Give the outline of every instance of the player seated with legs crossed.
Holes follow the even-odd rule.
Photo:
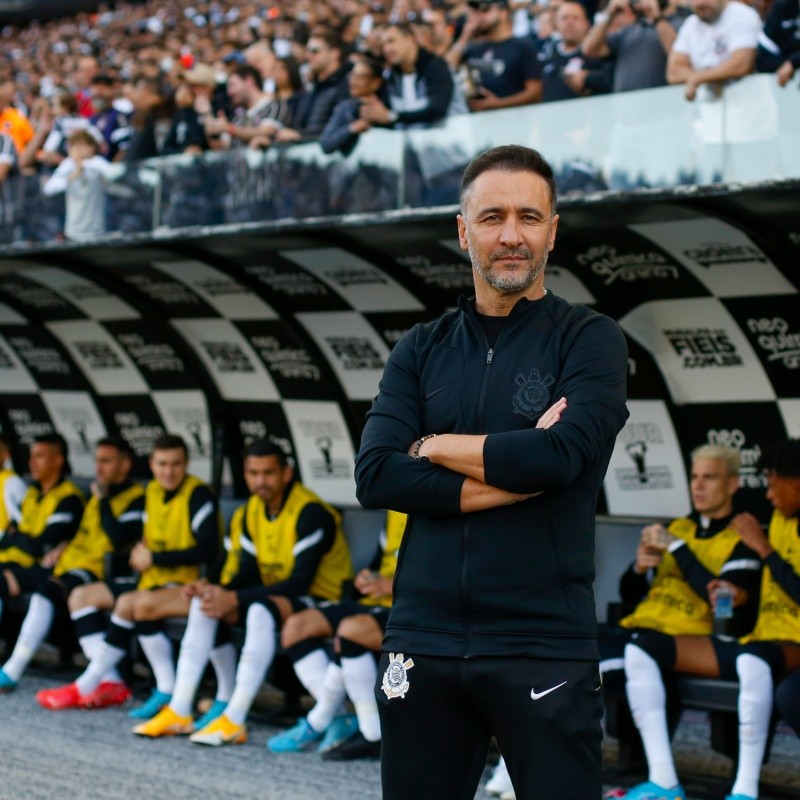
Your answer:
[[[144,503],[144,488],[130,480],[133,454],[129,444],[119,437],[106,437],[97,442],[95,453],[95,479],[91,486],[92,495],[85,507],[77,534],[69,541],[58,559],[52,575],[41,582],[33,594],[14,649],[9,659],[0,670],[0,692],[9,692],[16,688],[25,670],[49,632],[57,612],[67,612],[69,599],[73,592],[105,580],[106,559],[110,554],[128,549],[142,534]]]
[[[281,641],[293,663],[296,675],[317,702],[310,713],[293,727],[269,739],[266,746],[273,752],[300,752],[316,742],[318,751],[328,760],[348,760],[358,758],[378,758],[380,754],[380,724],[374,690],[377,677],[377,660],[391,604],[392,584],[399,550],[407,518],[405,514],[388,511],[376,556],[370,568],[359,571],[353,586],[362,596],[361,600],[337,603],[322,603],[318,608],[302,611],[290,617],[282,629]],[[353,703],[355,716],[339,713],[347,696]],[[326,640],[334,635],[334,659],[329,656]]]
[[[83,513],[84,499],[78,487],[66,477],[70,473],[67,443],[58,433],[39,435],[30,446],[29,468],[33,484],[27,488],[22,500],[19,523],[9,522],[0,541],[0,616],[6,600],[34,591],[53,573],[53,569],[66,544],[76,534]]]
[[[188,624],[178,661],[178,676],[171,703],[150,721],[134,727],[134,734],[152,737],[191,733],[191,742],[214,746],[247,742],[246,717],[274,658],[278,632],[289,615],[325,600],[339,599],[342,582],[353,574],[339,513],[294,478],[294,471],[281,447],[265,440],[249,444],[244,453],[244,476],[251,496],[231,527],[233,560],[227,560],[223,586],[214,585],[200,586],[191,601]],[[204,671],[210,645],[220,624],[245,624],[245,637],[230,701],[215,720],[193,732],[192,703]]]
[[[623,652],[626,690],[633,717],[642,737],[649,770],[649,780],[630,789],[625,796],[631,800],[675,800],[687,796],[678,779],[671,752],[667,708],[667,686],[676,672],[718,678],[725,670],[725,662],[719,658],[724,641],[712,635],[717,592],[722,585],[733,593],[734,618],[727,633],[750,631],[754,622],[761,571],[761,561],[742,539],[734,522],[733,497],[739,486],[739,452],[727,447],[708,445],[697,448],[692,454],[691,489],[693,512],[689,517],[674,520],[666,529],[659,525],[645,527],[637,558],[639,580],[647,581],[650,574],[653,580],[645,597],[620,624],[632,632]],[[728,677],[736,677],[731,664]]]
[[[132,638],[135,633],[154,674],[156,686],[149,700],[130,714],[142,718],[149,718],[168,702],[173,688],[175,671],[172,644],[163,629],[163,621],[170,616],[187,616],[189,603],[181,591],[183,585],[199,579],[202,565],[213,564],[219,551],[220,527],[215,496],[207,485],[188,473],[188,450],[181,436],[164,434],[155,441],[149,464],[154,478],[146,486],[143,537],[131,550],[130,565],[140,576],[135,590],[123,592],[114,600],[118,585],[95,584],[80,594],[73,592],[69,604],[72,617],[79,629],[79,641],[91,663],[75,682],[59,687],[39,691],[35,697],[43,707],[54,710],[76,707],[102,707],[121,703],[131,695],[121,691],[113,670],[129,651]],[[95,695],[90,706],[88,699],[102,683],[111,684],[107,693]],[[106,624],[104,609],[113,607],[110,625]]]

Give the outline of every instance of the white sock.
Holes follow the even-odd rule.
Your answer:
[[[274,619],[266,607],[255,602],[248,610],[246,621],[246,635],[236,675],[235,688],[224,714],[235,724],[243,724],[274,656],[276,644],[276,628]]]
[[[326,670],[331,661],[323,648],[317,648],[304,656],[293,664],[294,670],[298,678],[314,699],[318,699],[324,679]]]
[[[345,688],[348,695],[353,703],[358,720],[359,728],[365,739],[369,741],[380,741],[381,735],[378,708],[374,693],[374,688],[378,672],[376,663],[372,653],[364,653],[354,658],[342,658],[341,663]]]
[[[85,635],[79,638],[79,643],[84,654],[90,662],[96,657],[103,644],[105,637],[105,633],[100,631]],[[122,682],[122,678],[115,666],[113,667],[102,676],[101,682]],[[74,621],[84,616],[98,612],[98,608],[94,606],[87,606],[71,613],[71,619]]]
[[[171,696],[175,685],[175,668],[172,644],[164,632],[160,631],[154,635],[138,636],[138,640],[147,659],[152,669],[158,691]]]
[[[736,665],[740,683],[738,702],[739,726],[739,753],[738,768],[731,794],[742,794],[754,798],[758,798],[759,780],[767,739],[773,704],[773,680],[769,665],[762,658],[746,653],[738,656]]]
[[[193,701],[211,652],[219,621],[207,616],[202,612],[200,597],[194,597],[191,601],[186,628],[181,643],[174,686],[170,706],[175,713],[183,717],[191,715]]]
[[[14,681],[18,681],[30,662],[39,646],[43,642],[51,627],[54,614],[54,608],[52,602],[43,595],[35,592],[31,598],[28,610],[25,617],[14,649],[10,658],[3,667],[3,671]]]
[[[211,650],[210,659],[216,675],[217,687],[215,700],[226,703],[230,700],[235,686],[236,665],[236,650],[232,643],[226,643]]]
[[[326,670],[316,703],[307,716],[307,720],[314,730],[321,732],[327,728],[341,709],[346,694],[341,666],[331,661]]]
[[[675,769],[670,745],[666,713],[666,692],[657,662],[643,650],[630,642],[625,648],[626,692],[633,717],[642,738],[649,769],[649,780],[664,788],[674,788],[679,782]]]
[[[126,654],[126,650],[111,645],[104,639],[85,671],[77,678],[75,682],[80,693],[84,695],[91,693],[107,675],[122,659]],[[123,619],[112,613],[111,624],[130,630],[134,628],[134,621]]]

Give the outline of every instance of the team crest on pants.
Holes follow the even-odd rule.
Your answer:
[[[388,699],[399,697],[404,698],[410,686],[407,674],[407,671],[413,667],[414,663],[412,659],[404,660],[404,653],[389,653],[389,664],[384,674],[382,682],[382,688]]]

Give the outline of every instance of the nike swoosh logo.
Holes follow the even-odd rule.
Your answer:
[[[539,693],[537,693],[532,687],[531,694],[531,699],[535,701],[540,699],[565,685],[566,685],[567,681],[562,682],[562,683],[552,687]]]
[[[447,386],[443,386],[439,388],[430,392],[425,393],[424,398],[426,401],[432,398],[432,397],[448,388]]]

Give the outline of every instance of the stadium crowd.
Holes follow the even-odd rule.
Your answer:
[[[164,434],[155,441],[149,463],[153,478],[144,486],[131,479],[132,452],[126,441],[113,435],[97,442],[88,502],[70,475],[67,444],[58,433],[40,435],[30,446],[27,484],[11,468],[12,438],[0,433],[0,621],[8,638],[8,613],[25,615],[12,648],[7,643],[0,673],[0,694],[24,689],[24,674],[40,646],[53,631],[76,637],[89,665],[70,683],[36,692],[36,701],[46,709],[98,709],[129,703],[133,694],[117,669],[136,637],[152,672],[154,687],[148,700],[130,710],[135,735],[151,738],[186,735],[192,743],[217,747],[247,742],[247,715],[280,647],[315,704],[306,717],[265,743],[274,754],[316,749],[332,761],[380,757],[381,730],[374,688],[379,679],[377,661],[392,599],[393,579],[405,526],[405,515],[388,511],[373,561],[354,575],[341,513],[300,483],[283,450],[267,440],[251,442],[242,453],[242,471],[249,495],[232,514],[223,538],[218,502],[211,488],[190,473],[187,448],[180,436]],[[753,515],[735,505],[740,465],[737,449],[709,444],[693,451],[691,469],[691,512],[668,523],[646,525],[631,565],[621,578],[619,592],[631,611],[619,623],[600,626],[600,648],[604,693],[624,687],[645,746],[650,780],[627,791],[629,800],[677,800],[686,796],[672,761],[670,743],[676,700],[670,688],[677,673],[739,681],[739,763],[730,800],[756,800],[774,707],[800,735],[800,563],[796,546],[800,511],[800,440],[787,440],[765,449],[760,461],[774,510],[767,533]],[[514,800],[514,790],[502,759],[486,789],[506,800]],[[215,698],[197,711],[196,696],[209,661],[215,674]],[[177,665],[165,621],[185,617]]]
[[[780,85],[788,84],[800,63],[800,17],[796,0],[760,0],[752,6],[738,0],[599,0],[548,0],[393,0],[333,0],[327,3],[293,0],[271,3],[178,1],[166,5],[154,1],[103,6],[95,13],[0,31],[0,181],[16,174],[40,175],[46,194],[67,193],[68,239],[101,233],[98,200],[109,174],[103,162],[132,162],[163,155],[320,140],[325,152],[351,152],[359,136],[373,127],[404,129],[436,126],[447,116],[681,83],[688,99],[715,95],[725,83],[756,70],[774,72]]]

